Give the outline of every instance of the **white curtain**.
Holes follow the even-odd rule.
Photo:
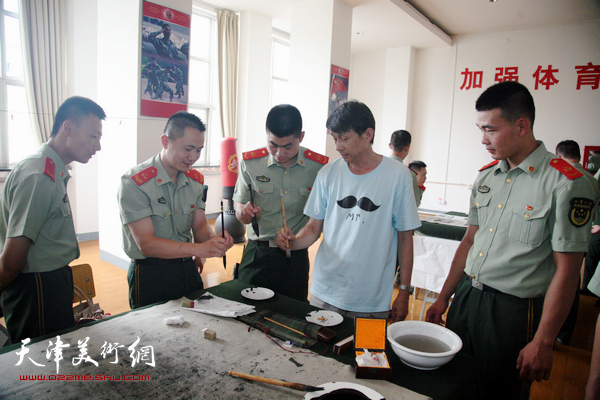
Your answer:
[[[28,103],[33,129],[39,144],[46,142],[50,138],[54,116],[58,108],[66,98],[66,55],[67,49],[64,0],[20,0],[20,7],[21,29],[25,67],[25,83]]]
[[[218,59],[221,120],[223,131],[223,137],[236,137],[237,94],[238,57],[239,37],[239,17],[233,12],[222,10],[217,10],[218,32]]]

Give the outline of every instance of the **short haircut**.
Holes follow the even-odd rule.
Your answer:
[[[301,137],[302,127],[302,118],[298,109],[292,105],[286,104],[281,104],[273,107],[268,114],[266,120],[266,129],[275,136],[279,138],[287,137],[292,135],[297,138]]]
[[[394,151],[398,151],[399,152],[403,150],[411,144],[411,135],[408,131],[404,130],[397,130],[392,133],[391,137],[390,142]]]
[[[409,168],[410,168],[415,171],[419,171],[423,168],[426,168],[427,166],[423,161],[415,160],[409,164]]]
[[[360,136],[369,128],[372,128],[375,133],[375,119],[370,109],[365,104],[355,100],[351,100],[340,105],[329,115],[326,124],[327,129],[338,134],[342,134],[352,130]],[[373,144],[374,140],[374,134],[370,143]]]
[[[572,140],[566,140],[559,143],[556,148],[556,154],[564,157],[570,159],[580,159],[581,157],[580,147],[579,147],[578,143]]]
[[[181,111],[172,115],[168,120],[164,130],[164,134],[170,139],[174,140],[183,137],[185,128],[188,127],[199,130],[201,132],[205,132],[206,130],[205,126],[199,117],[191,113]]]
[[[501,117],[510,122],[514,122],[523,117],[529,119],[532,129],[534,124],[535,114],[535,107],[533,97],[527,88],[523,85],[514,81],[504,81],[493,85],[486,89],[479,97],[476,102],[476,111],[487,111],[499,108],[501,111]]]
[[[96,103],[90,99],[78,96],[73,96],[64,101],[58,109],[55,116],[52,130],[51,137],[55,136],[59,131],[61,127],[66,120],[73,120],[76,124],[80,122],[82,118],[86,117],[91,114],[102,120],[106,119],[106,115],[103,109]]]

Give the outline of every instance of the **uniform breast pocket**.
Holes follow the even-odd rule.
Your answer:
[[[275,193],[274,185],[270,183],[259,182],[256,187],[255,196],[256,205],[260,207],[263,211],[272,211],[274,207],[274,203]],[[277,193],[277,200],[279,200],[279,193]]]
[[[193,219],[193,211],[195,208],[192,209],[189,205],[188,207],[184,208],[182,212],[176,214],[176,219],[177,223],[176,223],[179,233],[186,236],[190,235]]]
[[[157,202],[151,204],[152,212],[152,216],[151,216],[155,232],[155,236],[163,238],[167,238],[171,236],[172,232],[172,219],[170,207],[166,203],[164,204]]]
[[[297,215],[297,213],[303,214],[304,206],[305,205],[309,196],[310,192],[307,187],[300,187],[295,195],[291,197],[289,201],[286,200],[286,210],[289,208],[290,211],[294,211]],[[289,202],[289,207],[288,205]]]
[[[549,235],[549,231],[547,228],[547,219],[549,211],[549,207],[533,207],[526,205],[517,205],[512,210],[508,235],[511,242],[531,247],[538,247]]]
[[[70,207],[68,202],[63,202],[55,211],[51,216],[50,220],[50,224],[49,235],[53,238],[59,239],[64,237],[69,227],[70,219],[71,212]]]
[[[477,209],[478,220],[480,226],[484,224],[486,220],[489,216],[490,211],[490,207],[491,196],[480,196],[475,199],[475,205]]]

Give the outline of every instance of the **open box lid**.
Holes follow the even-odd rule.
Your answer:
[[[355,325],[354,348],[358,350],[364,349],[384,351],[386,346],[386,339],[387,321],[386,319],[364,318],[355,318]]]

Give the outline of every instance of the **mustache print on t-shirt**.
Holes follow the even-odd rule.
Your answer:
[[[356,197],[352,196],[348,196],[345,198],[336,202],[341,207],[345,209],[353,208],[356,205],[363,210],[368,212],[372,212],[378,209],[381,205],[375,205],[369,198],[365,197],[360,198],[357,202]]]

